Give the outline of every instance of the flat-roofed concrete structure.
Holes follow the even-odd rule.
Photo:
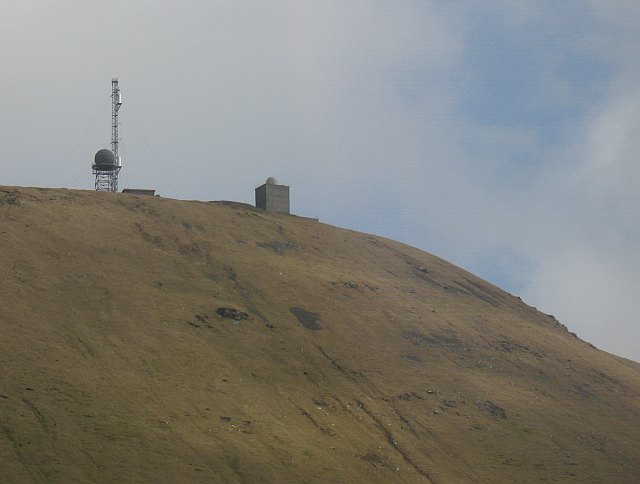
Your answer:
[[[122,190],[122,193],[147,196],[154,196],[155,194],[155,189],[136,189],[126,188]]]
[[[290,209],[289,186],[279,185],[276,179],[272,177],[269,177],[264,184],[255,189],[255,207],[272,212],[283,213],[290,213]]]

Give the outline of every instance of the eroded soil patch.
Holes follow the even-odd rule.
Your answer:
[[[322,329],[318,323],[319,315],[316,313],[297,307],[291,307],[290,311],[298,320],[305,328],[313,331],[317,331]]]

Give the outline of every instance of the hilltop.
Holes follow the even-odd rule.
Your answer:
[[[85,191],[0,187],[0,474],[3,482],[520,482],[540,481],[633,482],[640,473],[640,365],[597,349],[572,334],[552,316],[541,313],[514,296],[437,257],[400,243],[292,216],[264,212],[247,205],[227,202],[198,202]]]

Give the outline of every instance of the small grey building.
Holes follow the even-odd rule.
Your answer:
[[[263,184],[255,189],[255,204],[257,208],[263,209],[271,212],[286,213],[290,213],[289,186],[279,185],[276,179],[272,177],[268,177],[265,184]]]
[[[126,188],[122,190],[122,193],[126,193],[130,194],[146,196],[154,196],[155,194],[155,189],[136,189]]]

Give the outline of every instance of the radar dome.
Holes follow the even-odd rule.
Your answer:
[[[268,177],[266,181],[266,184],[271,185],[277,185],[278,183],[277,179],[274,177]]]
[[[116,161],[114,153],[108,149],[101,149],[96,153],[94,158],[95,162],[94,164],[98,166],[116,166]]]

